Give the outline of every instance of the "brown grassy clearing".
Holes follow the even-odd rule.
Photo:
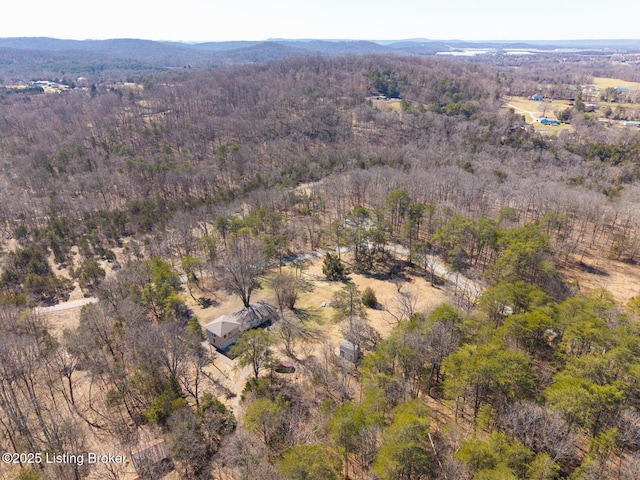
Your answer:
[[[380,110],[384,111],[402,113],[401,100],[399,99],[382,99],[372,98],[372,103],[374,107]]]
[[[345,321],[336,321],[335,310],[330,307],[320,307],[323,302],[331,302],[332,296],[344,286],[342,282],[327,281],[322,274],[322,257],[312,261],[309,267],[302,275],[313,287],[311,291],[302,293],[296,303],[296,308],[307,318],[310,325],[319,332],[317,341],[302,345],[296,343],[295,350],[296,356],[303,361],[313,356],[320,357],[328,344],[334,350],[344,338],[341,332],[341,328]],[[367,309],[367,322],[384,338],[389,335],[395,323],[394,317],[385,310],[393,310],[397,287],[392,282],[366,275],[351,273],[348,277],[353,281],[361,292],[368,287],[373,288],[380,306],[376,309]],[[237,367],[237,362],[219,354],[206,372],[236,396],[228,399],[227,403],[237,412],[240,408],[239,397],[251,372],[248,367],[241,369]],[[402,286],[403,290],[417,293],[420,297],[415,310],[426,312],[447,301],[448,295],[444,290],[432,287],[424,278],[407,274],[407,282]],[[242,307],[242,303],[236,296],[216,291],[215,305],[205,309],[188,297],[188,304],[198,318],[202,326],[220,316]],[[276,305],[276,300],[268,284],[269,279],[277,270],[273,269],[264,279],[262,289],[257,291],[252,297],[252,302],[263,300]],[[283,347],[278,346],[277,355],[283,359],[287,356]],[[283,270],[289,269],[283,265]],[[292,380],[298,379],[296,375]]]
[[[543,117],[550,118],[555,118],[558,112],[567,108],[567,102],[563,100],[544,101],[535,101],[524,98],[516,97],[505,97],[505,102],[502,107],[507,109],[512,108],[516,113],[524,115],[526,122],[530,124],[536,131],[545,132],[549,134],[557,134],[563,131],[573,131],[573,127],[568,124],[561,124],[558,126],[542,125],[538,120]]]
[[[579,258],[573,257],[569,264],[563,266],[560,271],[568,282],[576,281],[581,291],[586,292],[602,289],[609,291],[617,301],[625,304],[632,298],[640,294],[640,269],[635,265],[609,259],[597,260],[592,257],[583,259],[581,264]]]
[[[631,90],[640,90],[640,82],[635,82],[627,81],[619,79],[602,77],[594,77],[592,85],[598,89],[613,88],[621,86],[627,87]]]

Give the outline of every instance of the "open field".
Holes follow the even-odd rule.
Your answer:
[[[310,291],[301,293],[296,304],[297,309],[305,313],[321,330],[326,341],[336,346],[343,340],[339,332],[339,322],[334,321],[334,308],[321,306],[322,302],[330,303],[334,295],[344,286],[343,282],[326,280],[322,274],[323,258],[315,258],[301,276],[311,285]],[[375,292],[379,305],[378,309],[367,309],[367,318],[370,324],[384,337],[389,334],[394,324],[393,318],[386,310],[393,311],[397,289],[396,284],[388,280],[369,275],[350,273],[348,277],[362,293],[368,286]],[[432,287],[423,277],[407,274],[401,288],[405,292],[415,293],[419,299],[416,304],[416,311],[426,312],[447,301],[449,297],[444,289]],[[214,306],[204,309],[188,298],[188,305],[194,312],[203,326],[218,317],[242,307],[240,300],[234,295],[216,292],[217,302]],[[275,305],[277,303],[272,290],[268,285],[271,273],[262,280],[263,287],[252,296],[252,302],[263,300]],[[283,266],[283,271],[289,267]]]
[[[517,113],[524,115],[526,122],[532,125],[535,130],[542,131],[553,134],[566,130],[573,131],[572,125],[564,124],[557,126],[543,125],[538,122],[541,117],[551,118],[555,118],[558,111],[566,109],[567,107],[566,101],[562,100],[544,101],[534,101],[519,97],[505,97],[505,101],[504,108],[511,108]]]
[[[632,82],[613,78],[597,77],[593,77],[593,85],[598,89],[603,90],[607,88],[614,88],[619,86],[623,86],[627,87],[631,90],[640,90],[640,82]]]
[[[576,282],[581,291],[585,292],[602,289],[608,290],[618,302],[625,304],[634,297],[640,295],[640,273],[635,265],[613,260],[598,260],[594,257],[585,257],[581,263],[579,258],[572,258],[570,264],[563,266],[560,270],[567,282]]]
[[[557,134],[563,131],[574,131],[573,126],[569,124],[561,124],[557,126],[545,125],[541,124],[538,120],[543,117],[550,118],[555,118],[558,112],[570,107],[565,100],[539,101],[535,101],[520,97],[505,97],[505,102],[502,108],[511,108],[517,113],[524,115],[526,122],[531,125],[537,131],[552,135]],[[637,104],[621,104],[609,102],[603,102],[597,101],[601,108],[595,112],[590,114],[585,114],[595,117],[603,117],[602,111],[607,108],[614,110],[622,108],[628,112],[632,112],[632,108],[637,106]],[[623,120],[608,120],[610,126],[623,127]],[[640,89],[640,83],[634,84]],[[631,84],[634,82],[625,82]],[[622,85],[618,83],[615,85]]]
[[[555,112],[558,110],[566,107],[566,101],[556,100],[551,102],[547,101],[535,101],[520,97],[504,97],[505,99],[506,107],[514,108],[518,113],[522,112],[528,116],[527,121],[529,123],[543,116],[551,117],[555,116]]]
[[[544,125],[537,122],[532,125],[535,130],[539,132],[543,132],[547,134],[556,135],[563,131],[573,131],[573,127],[569,124],[561,124],[556,126],[548,125]]]
[[[380,110],[385,111],[392,111],[396,112],[401,113],[402,109],[401,104],[401,99],[381,99],[373,98],[372,101],[373,105]]]

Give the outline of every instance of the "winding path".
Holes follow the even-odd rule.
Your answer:
[[[506,106],[510,107],[519,112],[528,114],[533,120],[528,124],[533,124],[537,122],[537,120],[539,113],[535,113],[531,111],[526,110],[520,107],[518,107],[510,103],[505,103]]]

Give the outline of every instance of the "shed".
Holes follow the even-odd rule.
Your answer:
[[[339,356],[353,363],[357,362],[359,358],[359,347],[353,343],[347,340],[341,342],[339,349]]]
[[[287,373],[287,374],[296,372],[295,371],[295,367],[292,362],[291,362],[287,360],[281,360],[281,361],[277,363],[275,367],[275,371],[279,373]]]
[[[173,466],[166,451],[164,439],[158,439],[141,444],[130,452],[133,464],[141,479],[153,479],[160,478],[173,469]]]

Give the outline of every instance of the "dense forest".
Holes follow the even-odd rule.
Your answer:
[[[640,297],[635,283],[624,296],[606,289],[610,267],[626,268],[637,282],[640,256],[640,136],[637,129],[601,121],[601,114],[586,112],[581,97],[557,115],[567,127],[552,133],[537,129],[504,99],[535,94],[569,99],[599,76],[633,82],[640,79],[638,64],[597,55],[455,59],[384,54],[375,55],[308,56],[212,68],[162,68],[121,62],[72,80],[50,76],[21,88],[8,81],[0,90],[0,383],[0,445],[2,452],[81,455],[99,450],[129,455],[150,439],[164,440],[166,461],[135,463],[140,478],[172,478],[307,479],[640,479]],[[269,292],[281,317],[271,328],[246,331],[226,355],[251,374],[235,400],[211,373],[223,354],[208,347],[197,311],[231,296],[250,307],[258,292]],[[361,358],[353,364],[317,347],[323,325],[305,318],[300,298],[314,298],[313,285],[301,275],[312,252],[322,259],[322,280],[335,290],[329,322],[344,324],[344,337],[359,347]],[[46,463],[18,455],[1,467],[7,479],[131,478],[115,464]],[[381,306],[373,289],[358,289],[356,274],[397,286],[389,330],[380,333],[366,318]],[[54,330],[44,312],[78,292],[95,302],[83,306],[77,322]],[[640,119],[639,89],[605,91],[627,121]],[[422,278],[447,294],[447,301],[418,310],[421,291],[409,291],[402,280]],[[575,271],[600,276],[603,288],[583,288]],[[276,356],[293,361],[297,375],[278,374]]]

